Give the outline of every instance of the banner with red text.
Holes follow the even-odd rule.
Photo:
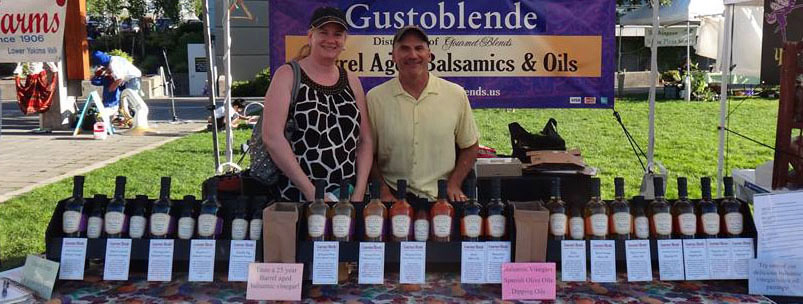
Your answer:
[[[66,0],[0,0],[0,63],[59,61],[62,54],[64,29],[66,22]]]

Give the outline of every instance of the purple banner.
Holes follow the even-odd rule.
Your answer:
[[[433,57],[430,67],[431,73],[462,85],[466,90],[474,108],[611,108],[614,102],[615,0],[548,0],[514,1],[485,0],[469,1],[395,1],[313,0],[280,1],[272,0],[269,5],[271,60],[270,65],[272,70],[296,56],[300,48],[308,43],[307,34],[310,16],[316,7],[335,6],[346,12],[347,21],[351,27],[345,49],[337,62],[350,72],[359,75],[366,91],[396,75],[395,67],[391,60],[392,38],[398,28],[412,24],[423,27],[429,36]]]

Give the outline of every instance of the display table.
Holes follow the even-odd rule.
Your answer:
[[[53,299],[62,303],[102,303],[119,302],[144,303],[169,301],[203,303],[245,302],[246,283],[225,283],[225,274],[218,274],[213,283],[191,283],[186,281],[186,274],[178,274],[171,283],[146,282],[143,274],[132,273],[131,280],[124,282],[101,281],[98,273],[88,272],[85,281],[60,281],[56,288]],[[557,303],[707,303],[774,303],[766,297],[747,295],[746,281],[708,281],[625,283],[625,274],[620,274],[618,283],[575,283],[557,282]],[[355,279],[348,283],[335,286],[305,286],[303,298],[306,303],[325,302],[352,303],[408,303],[501,302],[501,288],[500,284],[468,285],[459,285],[459,275],[454,273],[427,273],[427,285],[397,285],[398,274],[387,273],[385,285],[357,285]]]

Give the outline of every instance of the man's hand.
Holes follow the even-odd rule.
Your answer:
[[[463,192],[460,186],[450,182],[450,183],[447,184],[447,192],[449,199],[453,202],[465,202],[467,199],[467,197]]]

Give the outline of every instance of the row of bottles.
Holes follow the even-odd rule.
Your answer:
[[[364,234],[360,240],[372,242],[395,241],[425,241],[448,242],[453,240],[452,226],[454,222],[455,209],[448,199],[447,190],[447,181],[438,180],[438,198],[429,209],[426,201],[417,201],[412,204],[407,201],[407,180],[398,180],[395,200],[388,209],[380,200],[380,181],[373,181],[370,186],[370,202],[364,206],[362,217],[364,228]],[[316,193],[315,200],[306,206],[307,232],[307,239],[313,241],[331,240],[336,241],[353,241],[356,212],[353,204],[349,201],[348,190],[349,186],[346,181],[341,182],[340,200],[331,207],[324,200],[325,181],[316,181]],[[461,239],[466,241],[501,240],[506,236],[506,207],[501,198],[501,185],[499,179],[492,179],[492,200],[484,207],[477,202],[476,181],[470,178],[467,182],[466,193],[469,200],[463,204],[463,211],[459,222]]]
[[[725,188],[725,198],[718,204],[711,199],[711,180],[708,176],[701,178],[702,199],[695,204],[688,199],[687,188],[687,178],[678,177],[678,199],[671,204],[665,198],[663,177],[654,177],[655,199],[647,204],[642,197],[636,197],[631,203],[626,200],[624,194],[624,178],[618,177],[614,179],[615,199],[608,204],[600,198],[600,179],[591,178],[591,198],[583,209],[576,205],[569,206],[561,200],[559,179],[554,179],[552,185],[551,198],[546,207],[550,212],[550,221],[549,230],[551,238],[558,240],[571,239],[647,239],[740,237],[744,230],[744,216],[741,203],[733,197],[733,177],[725,177],[723,181]]]
[[[217,185],[214,179],[209,181],[205,190],[205,200],[199,204],[195,197],[190,195],[184,197],[181,204],[174,203],[170,198],[171,178],[162,176],[159,199],[148,206],[148,196],[138,195],[130,202],[125,199],[126,177],[116,176],[114,196],[111,201],[104,195],[95,195],[89,211],[83,195],[84,176],[74,176],[73,195],[65,203],[62,215],[62,230],[65,237],[76,237],[99,238],[104,235],[108,238],[127,238],[137,239],[147,237],[154,239],[174,238],[185,239],[220,239],[224,222],[221,205],[217,197]],[[251,203],[242,198],[233,202],[230,225],[231,239],[236,240],[250,239],[259,240],[262,235],[262,213],[266,201],[257,199]],[[248,206],[252,207],[249,215]]]

